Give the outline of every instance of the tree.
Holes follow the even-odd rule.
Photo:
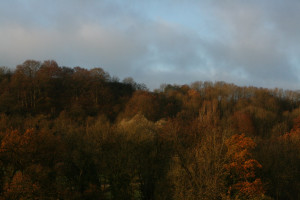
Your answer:
[[[172,158],[173,160],[171,167],[170,176],[174,190],[173,199],[220,199],[226,190],[225,186],[224,175],[225,170],[224,166],[225,162],[225,142],[226,132],[223,132],[220,126],[219,116],[217,102],[206,101],[200,110],[198,118],[192,120],[185,120],[185,115],[178,115],[174,120],[169,120],[165,127],[164,133],[166,134],[166,138],[172,143],[174,153]]]
[[[3,178],[4,182],[3,195],[10,199],[40,199],[46,197],[53,197],[57,196],[56,189],[56,185],[55,168],[56,164],[62,162],[61,151],[61,143],[59,139],[54,136],[51,132],[45,130],[39,131],[32,129],[28,129],[24,132],[18,131],[19,130],[12,131],[8,130],[4,135],[2,132],[2,137],[0,149],[0,159],[2,162],[2,170],[4,170],[5,177]]]
[[[125,110],[123,116],[128,118],[132,118],[133,117],[137,114],[141,114],[145,116],[148,120],[154,121],[158,120],[160,117],[160,112],[159,114],[160,108],[159,110],[160,106],[158,99],[158,95],[154,94],[144,91],[136,91],[126,105]]]
[[[237,132],[245,133],[247,135],[254,135],[255,131],[255,130],[250,114],[249,114],[245,112],[238,111],[233,114],[233,120],[232,120],[237,130]]]
[[[118,124],[118,128],[123,137],[126,138],[125,141],[128,145],[128,149],[124,149],[128,155],[128,160],[135,164],[132,167],[131,171],[134,175],[133,185],[139,185],[137,189],[141,195],[141,199],[145,200],[162,199],[169,195],[169,186],[167,181],[167,175],[169,167],[171,152],[168,144],[163,141],[159,134],[160,125],[148,120],[142,114],[138,114],[130,119],[124,119]]]
[[[31,109],[35,110],[38,96],[38,85],[36,81],[36,74],[39,69],[41,65],[39,61],[30,60],[26,60],[22,65],[18,65],[16,70],[12,77],[12,81],[11,84],[15,91],[15,95],[18,99],[18,104],[20,104],[23,109],[27,110]]]
[[[14,174],[14,175],[11,181],[5,185],[4,190],[3,196],[4,198],[3,199],[9,199],[13,200],[22,199],[38,199],[42,197],[39,195],[39,191],[40,187],[38,184],[32,182],[31,178],[20,171],[19,171]]]
[[[236,134],[227,139],[225,143],[227,147],[227,151],[226,156],[229,162],[229,163],[225,165],[228,175],[228,186],[229,188],[227,193],[229,198],[242,199],[250,199],[263,198],[265,191],[263,185],[260,179],[256,177],[255,172],[257,169],[262,168],[261,164],[257,160],[253,159],[250,150],[252,150],[256,145],[251,138],[247,137],[243,134],[239,135]]]

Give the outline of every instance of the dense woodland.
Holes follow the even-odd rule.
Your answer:
[[[28,60],[14,70],[4,67],[0,69],[0,199],[74,199],[129,200],[133,199],[150,200],[212,200],[216,199],[295,200],[300,198],[300,93],[296,91],[250,87],[242,87],[222,82],[195,82],[189,85],[171,85],[165,84],[152,92],[147,89],[145,85],[136,83],[131,77],[120,81],[117,77],[112,77],[101,68],[87,69],[79,67],[72,68],[59,66],[55,61],[40,61]]]

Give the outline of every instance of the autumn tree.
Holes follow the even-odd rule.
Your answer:
[[[146,119],[142,114],[138,114],[130,119],[124,119],[118,124],[118,128],[122,135],[124,134],[127,143],[133,148],[132,151],[128,157],[134,165],[132,169],[136,179],[133,183],[139,185],[138,189],[141,194],[141,199],[145,200],[160,199],[165,198],[169,196],[169,192],[167,178],[167,172],[168,172],[171,153],[169,146],[167,142],[163,141],[159,133],[161,126],[159,123],[155,123]]]
[[[250,199],[263,198],[265,191],[262,184],[261,179],[256,177],[255,171],[260,168],[262,168],[261,164],[256,160],[252,157],[251,151],[256,145],[252,139],[242,134],[240,135],[234,135],[227,139],[225,143],[227,147],[227,151],[226,156],[228,160],[228,164],[224,164],[228,174],[228,198],[243,199]]]
[[[263,140],[258,144],[258,148],[256,157],[258,158],[260,163],[263,165],[262,172],[262,177],[267,184],[268,187],[267,194],[275,199],[285,199],[289,200],[294,199],[299,199],[300,195],[299,190],[300,182],[300,178],[299,174],[300,170],[300,157],[299,159],[300,149],[299,147],[300,143],[300,136],[299,121],[300,117],[298,117],[293,120],[293,128],[288,132],[284,132],[280,134],[277,134],[267,140]]]
[[[255,133],[255,127],[254,127],[252,119],[250,114],[246,112],[244,112],[238,111],[234,113],[232,119],[233,124],[237,132],[245,133],[247,135],[254,135]]]
[[[176,199],[219,199],[224,194],[226,189],[225,187],[224,174],[225,170],[224,166],[225,160],[225,146],[224,142],[226,137],[226,132],[223,132],[220,126],[218,107],[217,101],[206,101],[200,109],[198,118],[192,121],[185,121],[185,115],[180,115],[166,124],[165,129],[165,134],[168,134],[167,138],[172,142],[174,151],[172,167],[170,173],[170,175],[174,189],[173,198]]]
[[[26,110],[30,108],[35,109],[37,101],[38,95],[38,85],[36,81],[36,74],[39,69],[41,65],[39,61],[31,60],[26,60],[22,65],[18,65],[16,70],[12,77],[12,85],[14,88],[16,97],[18,98],[18,102],[21,106],[23,108]]]
[[[40,68],[37,72],[36,77],[37,80],[39,85],[39,93],[40,95],[38,100],[39,106],[39,110],[50,113],[55,114],[59,112],[62,108],[63,107],[62,103],[66,100],[62,99],[62,94],[66,93],[66,89],[63,84],[62,75],[62,71],[61,69],[55,61],[51,60],[47,60],[42,63]],[[64,98],[68,99],[65,95]]]
[[[8,198],[17,199],[21,198],[39,199],[49,195],[53,197],[57,196],[55,186],[56,182],[54,174],[55,174],[55,165],[62,161],[60,156],[61,146],[60,140],[54,136],[50,131],[41,130],[28,129],[24,132],[7,130],[8,131],[0,136],[2,136],[0,150],[0,159],[2,162],[2,168],[5,174],[4,182],[3,195]],[[13,195],[18,195],[18,197],[10,197]]]
[[[144,91],[136,91],[126,105],[125,110],[123,116],[124,117],[132,118],[133,117],[137,114],[141,114],[145,116],[148,119],[154,121],[158,120],[160,117],[160,106],[159,102],[158,95],[154,94]]]

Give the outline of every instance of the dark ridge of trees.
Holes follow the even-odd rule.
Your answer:
[[[87,199],[118,200],[123,199],[160,200],[185,199],[189,200],[270,199],[294,200],[300,198],[300,93],[296,91],[250,87],[242,87],[223,82],[195,82],[189,85],[175,85],[165,84],[151,93],[144,84],[139,84],[129,77],[120,82],[118,78],[112,77],[101,68],[87,69],[79,67],[72,68],[59,66],[54,60],[43,61],[27,60],[13,71],[5,67],[0,67],[0,199]]]

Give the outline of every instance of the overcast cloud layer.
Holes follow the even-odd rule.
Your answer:
[[[296,0],[283,1],[279,0],[254,0],[250,1],[238,0],[189,0],[185,1],[173,0],[155,1],[131,0],[125,1],[119,0],[91,0],[87,1],[79,0],[13,0],[0,2],[0,65],[14,67],[28,59],[42,60],[54,59],[62,66],[79,66],[87,68],[101,67],[112,75],[122,78],[131,76],[138,82],[144,83],[151,89],[158,88],[161,83],[167,83],[188,84],[196,80],[209,81],[223,81],[230,82],[240,85],[252,85],[272,88],[277,87],[288,89],[299,89],[300,39],[300,1]]]

